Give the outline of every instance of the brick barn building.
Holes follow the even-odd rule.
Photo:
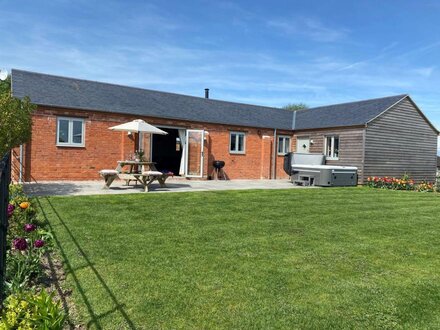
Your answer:
[[[367,176],[399,176],[405,173],[412,175],[416,180],[435,180],[438,130],[427,119],[408,95],[401,95],[295,111],[208,99],[170,93],[24,71],[13,69],[12,74],[12,95],[19,98],[27,96],[38,106],[33,116],[32,140],[20,150],[14,150],[14,156],[21,157],[23,166],[16,163],[25,181],[76,180],[88,180],[99,179],[98,170],[115,168],[118,160],[128,159],[136,149],[143,149],[148,159],[157,163],[158,170],[166,170],[187,178],[209,178],[213,173],[212,161],[225,160],[225,172],[229,179],[271,179],[288,177],[283,170],[283,155],[290,151],[324,153],[329,164],[358,166],[359,172],[359,183],[365,182]],[[107,128],[139,118],[168,132],[168,135],[146,135],[138,139],[126,132],[115,132]]]

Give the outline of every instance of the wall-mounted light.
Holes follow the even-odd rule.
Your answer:
[[[130,136],[133,134],[131,131],[128,131],[127,135]]]
[[[314,140],[310,140],[310,144],[313,145],[314,144]]]

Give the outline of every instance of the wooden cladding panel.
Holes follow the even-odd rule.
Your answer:
[[[366,133],[365,156],[365,169],[364,167],[365,179],[369,176],[390,176],[399,177],[407,173],[417,181],[428,180],[434,182],[436,173],[437,133],[428,123],[409,99],[405,99],[374,120],[367,126]]]
[[[344,166],[356,166],[358,169],[358,182],[362,183],[363,165],[363,149],[364,127],[357,127],[355,128],[341,128],[317,130],[300,131],[296,132],[295,137],[292,142],[294,150],[296,151],[296,139],[300,137],[310,137],[308,138],[314,142],[310,146],[310,152],[324,154],[325,137],[334,135],[339,137],[339,160],[326,160],[326,164]]]

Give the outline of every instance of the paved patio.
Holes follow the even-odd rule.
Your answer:
[[[23,186],[27,194],[34,196],[47,196],[86,195],[111,194],[144,193],[141,185],[135,186],[133,184],[126,186],[124,181],[115,181],[109,190],[102,189],[105,182],[101,181],[51,181],[49,182],[30,183]],[[158,184],[153,183],[150,187],[150,191],[145,194],[154,193],[179,192],[231,190],[262,189],[295,189],[304,188],[295,186],[289,180],[245,180],[215,181],[205,181],[178,179],[170,179],[166,181],[167,187],[162,189]]]

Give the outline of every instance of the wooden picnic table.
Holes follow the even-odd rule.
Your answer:
[[[155,164],[157,163],[153,162],[138,161],[130,160],[127,160],[123,161],[117,161],[118,165],[117,164],[116,170],[121,173],[124,171],[122,171],[124,166],[129,166],[129,171],[126,173],[132,174],[142,172],[144,172],[148,170],[157,171]]]
[[[134,181],[141,184],[146,193],[149,187],[153,182],[157,180],[161,187],[165,187],[165,181],[171,175],[157,171],[155,164],[155,162],[151,162],[128,160],[123,161],[117,161],[118,165],[114,171],[107,171],[111,173],[106,175],[103,170],[100,174],[104,177],[105,183],[104,188],[109,188],[112,183],[116,177],[126,181],[127,185],[132,181]],[[125,166],[129,167],[128,171],[122,171]]]

